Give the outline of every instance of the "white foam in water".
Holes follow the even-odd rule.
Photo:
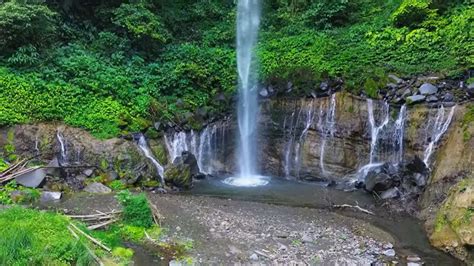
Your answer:
[[[233,177],[229,177],[222,181],[224,183],[232,186],[245,187],[253,187],[264,186],[268,184],[270,180],[270,178],[265,176],[255,175],[251,175],[253,176]]]

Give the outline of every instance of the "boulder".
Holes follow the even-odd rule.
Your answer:
[[[40,201],[43,203],[54,201],[57,201],[61,199],[62,195],[62,193],[61,192],[43,191],[41,194]]]
[[[438,97],[437,97],[433,95],[429,96],[428,96],[426,100],[426,101],[430,103],[433,102],[437,102],[439,101]]]
[[[396,84],[400,84],[403,83],[403,79],[400,78],[392,74],[388,75],[388,78],[395,82]]]
[[[111,171],[107,172],[107,180],[110,182],[118,179],[119,177],[118,173],[115,171]]]
[[[329,87],[329,86],[328,82],[321,82],[320,86],[320,90],[325,91],[327,91]]]
[[[426,99],[426,96],[422,95],[413,95],[411,96],[410,96],[406,98],[406,102],[410,104],[422,102]]]
[[[375,192],[379,192],[384,191],[390,189],[393,185],[394,182],[390,176],[384,173],[376,173],[371,171],[367,176],[365,182],[365,189],[370,192],[375,191]]]
[[[396,198],[400,196],[400,192],[398,188],[394,187],[395,188],[391,188],[381,193],[380,197],[383,199],[389,199]]]
[[[450,102],[454,100],[454,98],[453,94],[449,93],[446,93],[443,97],[443,101],[448,102]]]
[[[111,189],[101,183],[95,182],[90,184],[83,190],[90,193],[98,194],[102,194],[111,193],[112,191]]]
[[[177,157],[173,162],[174,165],[178,165],[183,164],[188,165],[190,169],[190,173],[192,177],[199,175],[200,171],[197,161],[197,160],[193,154],[189,152],[185,151],[184,151],[181,156]]]
[[[25,173],[18,176],[15,179],[17,183],[26,187],[34,188],[39,187],[44,180],[46,176],[46,170],[45,170],[41,168],[35,170],[31,172]]]
[[[83,174],[88,177],[91,177],[93,175],[94,171],[93,169],[87,169],[83,171]]]
[[[177,187],[187,189],[191,187],[192,183],[192,179],[190,166],[186,164],[180,163],[178,164],[173,164],[167,167],[167,168],[164,174],[166,182],[171,184]]]
[[[429,83],[424,83],[424,84],[420,86],[419,91],[422,95],[432,95],[437,93],[438,92],[438,88],[435,86]]]
[[[265,98],[269,96],[269,93],[267,89],[266,88],[262,88],[261,90],[260,88],[259,95],[264,98]]]
[[[408,160],[405,164],[405,168],[410,172],[415,173],[426,174],[428,170],[426,165],[418,156],[414,156],[414,157]]]

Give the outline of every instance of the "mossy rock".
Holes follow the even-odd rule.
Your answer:
[[[192,183],[192,179],[190,166],[185,164],[182,164],[178,165],[170,165],[167,169],[164,174],[165,178],[165,181],[174,185],[178,187],[187,189],[191,187]]]
[[[430,236],[430,242],[436,247],[446,251],[463,260],[468,260],[470,256],[468,250],[474,246],[474,177],[470,177],[461,181],[455,186],[450,191],[447,198],[440,209],[437,214],[433,232]]]
[[[160,142],[152,140],[149,141],[150,148],[152,152],[155,157],[162,165],[166,165],[168,163],[167,154],[168,154],[166,149],[164,145]]]

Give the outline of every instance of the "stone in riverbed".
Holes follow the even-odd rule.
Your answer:
[[[406,102],[410,104],[422,102],[426,99],[426,96],[422,95],[413,95],[411,96],[410,96],[406,98]]]
[[[54,201],[57,201],[61,199],[62,195],[62,193],[61,192],[57,192],[45,191],[41,193],[40,201],[43,203]]]
[[[111,189],[100,183],[96,182],[88,185],[84,190],[85,191],[91,193],[98,194],[102,194],[111,193],[112,191]]]
[[[438,88],[435,86],[429,83],[424,83],[424,84],[420,86],[419,91],[422,95],[429,95],[436,94],[438,92]]]
[[[394,187],[381,193],[380,197],[383,199],[390,199],[399,197],[400,193],[398,189],[399,188]]]
[[[448,102],[450,102],[454,100],[454,96],[450,93],[446,93],[443,97],[443,101]]]
[[[383,250],[383,254],[386,256],[390,257],[394,257],[396,253],[395,252],[393,249],[389,249],[384,251]]]
[[[374,191],[379,192],[387,190],[393,185],[393,181],[391,177],[388,175],[384,173],[377,173],[371,172],[367,175],[365,183],[365,189],[370,192]]]
[[[439,98],[433,95],[428,97],[427,97],[426,101],[430,103],[433,102],[438,102],[439,99],[437,99]]]
[[[87,177],[91,177],[93,175],[94,171],[93,169],[87,169],[83,171],[83,174],[87,176]]]
[[[255,253],[253,253],[250,257],[249,256],[250,260],[254,261],[258,261],[259,259],[258,255]]]

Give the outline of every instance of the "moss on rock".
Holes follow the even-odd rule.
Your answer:
[[[474,246],[474,177],[469,177],[461,181],[451,189],[446,199],[437,214],[433,232],[430,236],[430,240],[433,246],[444,250],[463,260],[467,260],[472,259],[472,255],[468,250]]]

